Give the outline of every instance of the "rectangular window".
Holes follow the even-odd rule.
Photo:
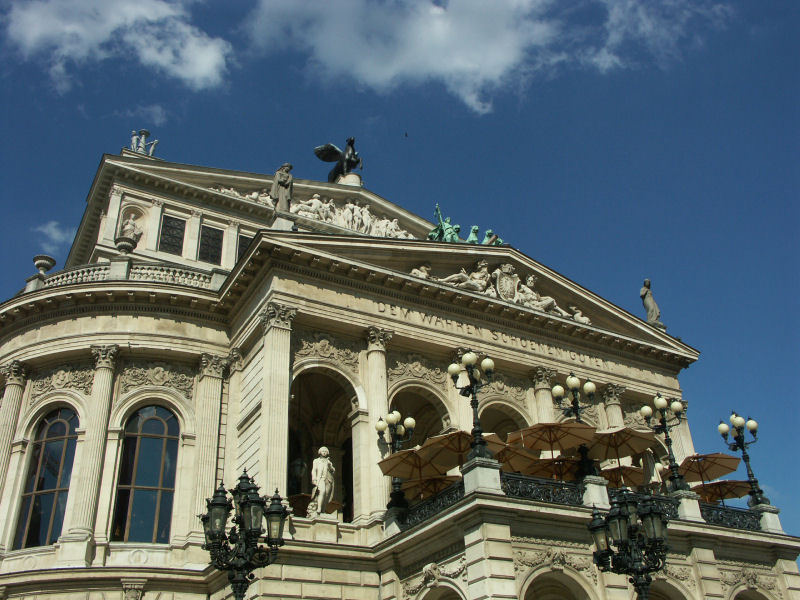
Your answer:
[[[198,255],[198,260],[218,265],[221,264],[223,235],[223,230],[207,226],[201,226]]]
[[[239,259],[240,260],[245,251],[253,240],[253,236],[249,236],[241,234],[238,236],[237,263]]]
[[[178,255],[182,255],[185,228],[186,224],[185,220],[167,215],[164,215],[162,219],[161,230],[159,242],[159,251]]]

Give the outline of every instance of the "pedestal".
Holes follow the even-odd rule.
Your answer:
[[[760,514],[760,525],[763,532],[785,534],[785,532],[782,528],[778,515],[780,511],[777,507],[766,504],[759,504],[749,509]]]
[[[336,181],[337,184],[344,185],[354,186],[359,187],[363,187],[363,182],[361,177],[359,174],[350,172],[344,175],[339,176]]]
[[[500,474],[500,463],[494,459],[480,458],[473,458],[464,464],[461,469],[463,477],[465,494],[466,495],[476,492],[504,495],[501,485]]]
[[[583,505],[603,509],[610,509],[610,504],[607,489],[608,485],[608,481],[602,477],[589,475],[583,479],[584,488],[583,501]]]
[[[700,511],[699,500],[699,495],[694,492],[687,490],[679,490],[670,493],[669,496],[679,500],[678,513],[678,519],[703,523],[705,522]]]

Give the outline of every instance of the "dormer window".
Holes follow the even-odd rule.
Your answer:
[[[159,241],[159,251],[181,256],[183,249],[186,220],[167,215],[162,216],[161,230]]]
[[[198,252],[198,260],[217,265],[221,264],[223,235],[223,230],[204,225],[201,228]]]

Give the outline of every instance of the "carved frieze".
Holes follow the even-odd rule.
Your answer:
[[[390,353],[387,360],[388,370],[388,377],[390,384],[397,381],[408,379],[419,380],[423,380],[438,386],[444,385],[447,378],[447,373],[431,360],[419,354],[413,353]]]
[[[164,387],[174,389],[190,400],[193,395],[195,375],[190,368],[180,365],[176,365],[161,361],[130,361],[125,363],[120,378],[120,387],[123,394],[134,388],[149,385]]]
[[[685,566],[677,566],[667,562],[664,568],[656,574],[656,579],[660,578],[671,579],[678,581],[690,589],[694,589],[696,585],[695,580],[694,573],[691,567]]]
[[[518,378],[499,373],[495,373],[492,380],[486,388],[492,392],[522,404],[525,400],[527,386],[526,382]]]
[[[293,336],[293,346],[294,362],[299,358],[312,357],[326,359],[345,366],[353,372],[357,374],[359,366],[359,349],[354,342],[347,341],[327,333],[298,329]]]
[[[72,389],[80,392],[86,395],[90,395],[95,371],[88,365],[69,365],[65,364],[36,374],[32,379],[31,394],[31,403],[35,402],[38,398],[47,393],[55,390]]]
[[[749,589],[756,589],[760,588],[769,592],[780,598],[784,596],[777,584],[777,580],[772,572],[765,572],[751,568],[738,568],[734,570],[727,570],[720,568],[720,579],[725,590],[743,585]]]
[[[515,572],[523,572],[541,565],[549,565],[551,570],[557,570],[569,567],[581,573],[597,585],[598,577],[597,572],[590,557],[572,554],[561,548],[550,547],[542,550],[518,550],[514,552],[514,560]]]
[[[463,581],[467,581],[466,557],[462,555],[456,564],[450,568],[445,568],[434,562],[429,563],[424,566],[422,572],[422,577],[413,582],[407,582],[403,583],[403,591],[405,597],[410,597],[415,595],[426,587],[432,588],[438,586],[441,578],[454,579],[460,575]]]

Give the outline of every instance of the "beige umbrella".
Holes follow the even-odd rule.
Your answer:
[[[749,481],[743,480],[719,480],[691,487],[693,491],[700,495],[702,500],[709,503],[724,502],[725,499],[738,498],[745,496],[752,490]]]
[[[454,483],[462,479],[456,475],[449,476],[441,476],[403,481],[402,486],[408,500],[412,500],[423,499],[433,495],[449,487]]]
[[[526,475],[545,478],[563,480],[572,480],[576,479],[579,468],[579,463],[576,459],[563,457],[555,458],[541,458],[536,460],[529,465],[527,469],[521,472]]]
[[[422,458],[418,453],[420,449],[419,447],[403,450],[394,453],[379,462],[378,464],[384,474],[408,480],[445,476],[448,469],[434,464],[427,460]]]
[[[606,479],[612,486],[617,488],[632,485],[642,485],[644,481],[644,472],[642,468],[628,465],[616,465],[614,466],[605,468],[600,471],[600,475]]]
[[[563,452],[591,442],[594,436],[595,428],[586,423],[572,422],[550,423],[539,423],[508,434],[507,444],[522,446],[530,450],[544,450],[552,452],[556,450]]]
[[[698,482],[711,481],[734,472],[738,467],[740,461],[739,457],[734,456],[723,453],[711,453],[709,454],[696,454],[688,456],[680,463],[679,471],[684,477],[687,482]]]
[[[445,471],[464,464],[471,449],[472,434],[461,430],[431,437],[426,440],[419,449],[419,457],[424,461],[443,467]],[[488,449],[494,454],[505,448],[505,444],[488,436],[492,434],[484,434]]]
[[[521,447],[509,445],[495,453],[494,457],[502,466],[502,470],[508,472],[515,472],[526,473],[532,464],[539,460],[537,456],[531,452]]]
[[[615,458],[618,466],[620,457],[633,456],[640,454],[650,447],[656,444],[655,434],[651,431],[643,431],[625,427],[617,427],[595,432],[593,440],[589,446],[588,457],[602,461]]]

